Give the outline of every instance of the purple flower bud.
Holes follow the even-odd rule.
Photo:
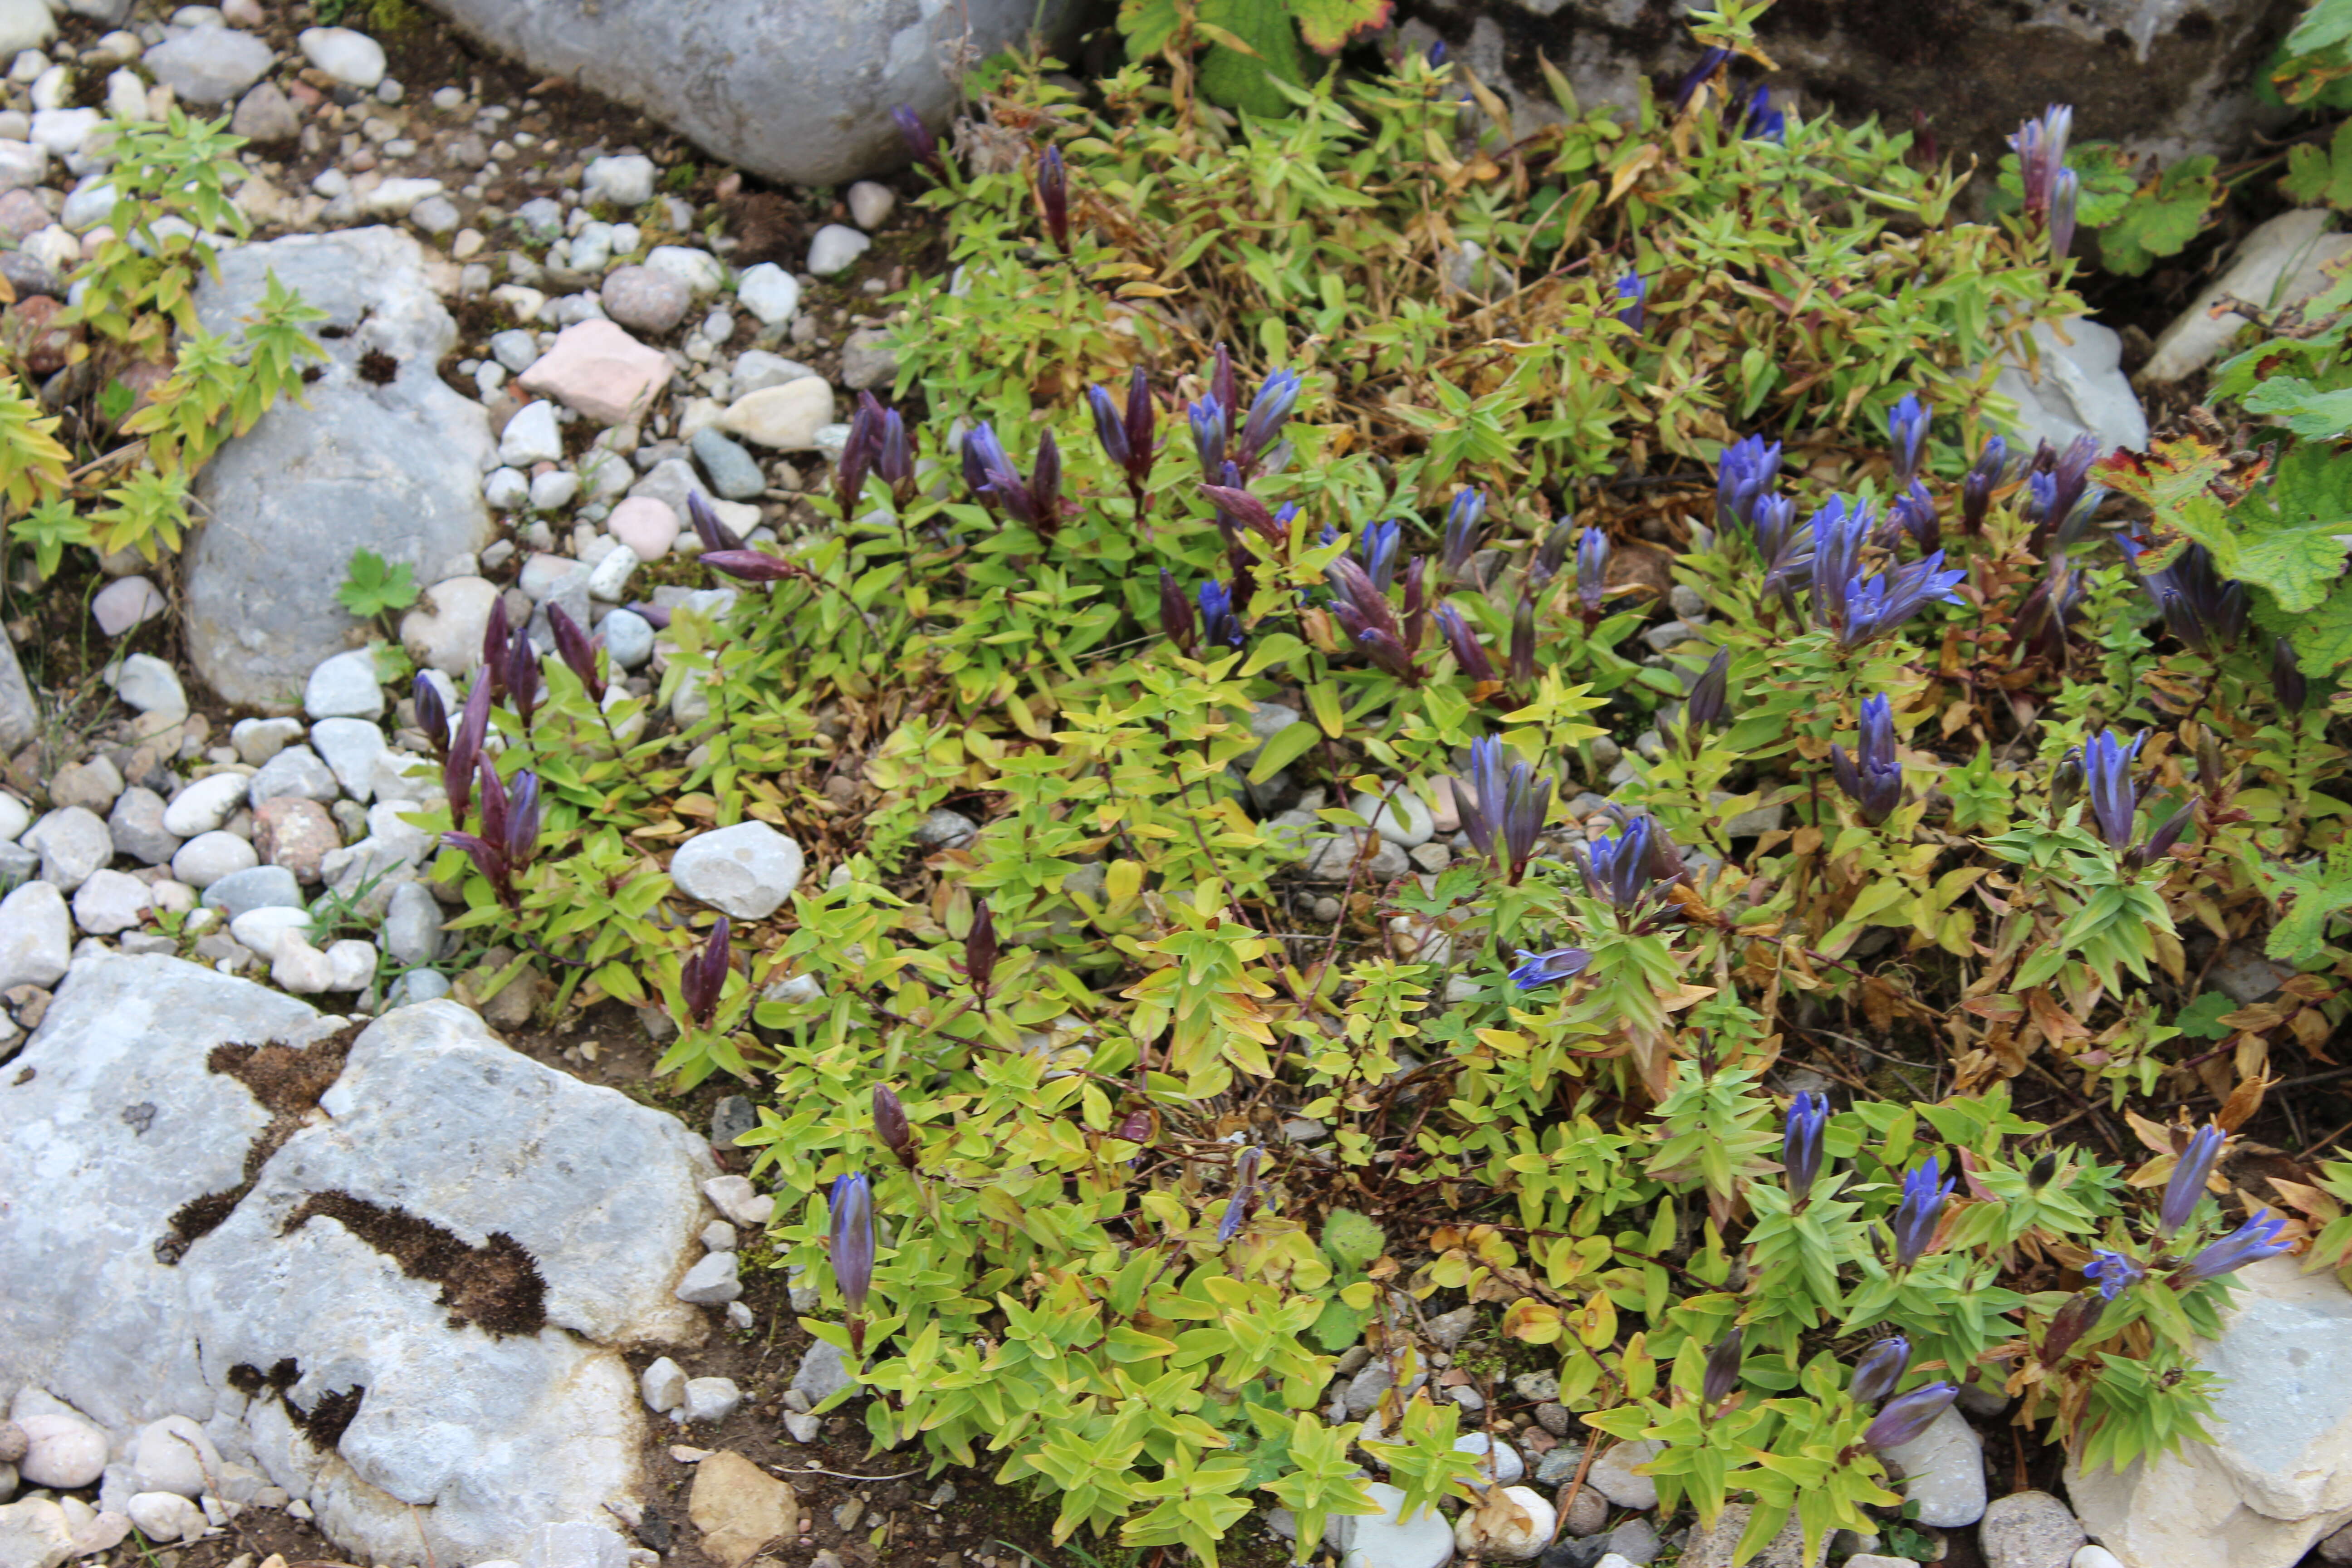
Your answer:
[[[862,1317],[872,1284],[876,1250],[869,1179],[860,1171],[839,1175],[831,1191],[831,1262],[847,1310],[852,1318],[851,1332],[862,1353]]]
[[[2044,1367],[2056,1366],[2078,1341],[2096,1325],[2107,1302],[2103,1294],[2084,1290],[2069,1299],[2052,1318],[2038,1354]]]
[[[1914,478],[1906,489],[1891,503],[1889,520],[1924,551],[1937,551],[1940,545],[1940,523],[1935,500],[1924,483]]]
[[[1954,1181],[1938,1182],[1940,1172],[1938,1157],[1931,1153],[1923,1163],[1906,1174],[1903,1184],[1903,1198],[1890,1223],[1897,1268],[1908,1268],[1923,1256],[1933,1242],[1943,1206],[1958,1184]]]
[[[1727,685],[1730,648],[1718,648],[1694,684],[1685,702],[1681,738],[1685,753],[1696,758],[1703,747],[1705,735],[1723,722],[1727,704]]]
[[[1000,509],[1017,521],[1035,526],[1039,520],[1027,483],[1021,477],[991,426],[984,421],[964,437],[962,458],[964,475],[978,501],[992,510]],[[1055,476],[1058,481],[1058,462]]]
[[[881,409],[879,416],[881,432],[875,458],[875,471],[891,489],[895,499],[904,501],[917,476],[905,419],[898,410]]]
[[[890,118],[912,155],[939,179],[945,181],[948,172],[937,139],[911,106],[900,105],[890,110]]]
[[[1523,593],[1514,607],[1508,664],[1510,680],[1514,687],[1524,689],[1534,685],[1538,676],[1536,605],[1532,595]]]
[[[548,605],[550,625],[560,658],[578,679],[592,699],[600,702],[604,695],[605,683],[599,670],[595,650],[588,636],[561,605],[551,601]]]
[[[867,391],[858,398],[840,457],[836,459],[834,481],[835,505],[845,519],[851,517],[862,494],[866,479],[878,450],[882,410],[877,400]]]
[[[1641,332],[1645,323],[1647,284],[1637,272],[1628,272],[1619,279],[1614,287],[1614,294],[1620,305],[1614,313],[1617,320],[1636,333]]]
[[[1222,584],[1208,579],[1200,585],[1198,594],[1203,640],[1211,646],[1237,648],[1244,646],[1245,630],[1234,611],[1230,591]]]
[[[1197,623],[1192,604],[1170,571],[1163,566],[1160,572],[1160,610],[1162,633],[1188,658],[1196,658],[1198,654]]]
[[[1522,950],[1517,951],[1518,963],[1508,973],[1515,987],[1522,991],[1537,989],[1571,978],[1589,966],[1591,957],[1588,951],[1573,947],[1565,947],[1538,953]]]
[[[1786,1186],[1793,1207],[1802,1207],[1820,1173],[1822,1158],[1822,1138],[1830,1108],[1824,1096],[1805,1090],[1796,1095],[1785,1117],[1783,1163]]]
[[[741,550],[707,551],[698,558],[706,567],[741,581],[756,584],[770,584],[802,575],[803,569],[795,563],[761,551],[747,548]]]
[[[1437,610],[1436,616],[1442,634],[1461,672],[1475,683],[1491,683],[1497,679],[1492,660],[1465,619],[1453,605],[1444,605]]]
[[[2006,441],[1997,436],[1989,439],[1962,482],[1962,520],[1964,531],[1971,537],[1981,536],[1992,492],[2003,483],[2007,463]]]
[[[976,993],[984,998],[992,993],[993,973],[998,961],[1000,949],[992,912],[985,898],[974,900],[972,915],[964,942],[964,973]]]
[[[1906,1368],[1911,1350],[1906,1339],[1898,1335],[1876,1342],[1855,1365],[1849,1394],[1858,1405],[1873,1405],[1887,1396],[1897,1386]]]
[[[525,628],[517,628],[509,643],[506,667],[505,685],[524,732],[528,735],[541,689],[539,655]]]
[[[1450,504],[1440,559],[1442,569],[1448,583],[1458,583],[1465,580],[1479,541],[1479,530],[1485,509],[1485,499],[1482,490],[1471,489],[1457,492]]]
[[[2158,1237],[2167,1239],[2188,1224],[2228,1141],[2225,1131],[2210,1124],[2194,1132],[2178,1156],[2162,1197],[2155,1230]]]
[[[486,664],[477,674],[466,705],[452,739],[444,768],[445,790],[449,799],[453,824],[464,824],[472,793],[477,763],[487,737],[492,697],[492,665]]]
[[[1243,1149],[1236,1162],[1234,1190],[1218,1226],[1217,1239],[1220,1244],[1231,1242],[1239,1232],[1254,1193],[1256,1174],[1262,1155],[1259,1149],[1253,1145]]]
[[[2273,1215],[2267,1208],[2261,1210],[2232,1234],[2206,1247],[2189,1261],[2183,1273],[2184,1282],[2196,1282],[2214,1279],[2255,1262],[2291,1250],[2293,1241],[2278,1239],[2285,1223],[2284,1216]]]
[[[540,776],[531,770],[518,772],[509,794],[504,854],[510,868],[517,870],[528,866],[533,856],[541,824],[541,795]]]
[[[477,776],[480,791],[482,838],[497,848],[503,859],[508,838],[509,795],[490,758],[483,755],[477,763]]]
[[[1894,449],[1895,480],[1898,489],[1908,485],[1918,472],[1930,416],[1915,394],[1906,393],[1894,406],[1889,415],[1889,423]]]
[[[1235,441],[1235,458],[1245,475],[1253,473],[1259,458],[1271,447],[1278,431],[1291,413],[1302,392],[1302,380],[1296,371],[1281,370],[1269,374],[1260,387],[1248,416]]]
[[[2270,668],[2272,692],[2282,713],[2299,714],[2306,708],[2309,699],[2308,683],[2299,666],[2298,657],[2290,638],[2281,635],[2273,639]],[[420,702],[418,713],[424,712]]]
[[[1224,472],[1227,419],[1226,411],[1214,395],[1211,395],[1189,405],[1188,417],[1204,479],[1213,481],[1223,478]]]
[[[1549,584],[1563,567],[1570,549],[1578,540],[1578,530],[1571,521],[1563,521],[1550,530],[1529,563],[1528,576],[1529,586],[1538,588]]]
[[[1684,110],[1701,87],[1706,84],[1731,56],[1731,50],[1722,46],[1711,46],[1703,52],[1699,60],[1681,80],[1675,102],[1675,110],[1677,115]]]
[[[507,891],[509,871],[502,852],[496,845],[482,837],[468,833],[451,831],[441,835],[440,842],[443,847],[459,849],[467,855],[477,868],[498,890],[502,902],[512,902]]]
[[[912,1171],[917,1168],[917,1150],[906,1114],[897,1093],[887,1083],[875,1087],[872,1099],[874,1121],[877,1137],[896,1156],[906,1169]]]
[[[1037,195],[1046,231],[1057,248],[1066,254],[1070,249],[1067,176],[1063,157],[1058,146],[1048,146],[1041,159],[1036,178]]]
[[[2075,230],[2077,204],[2080,193],[2080,176],[2074,169],[2059,169],[2053,180],[2049,225],[2051,253],[2053,262],[2063,260],[2070,253]]]
[[[1471,742],[1469,777],[1456,782],[1454,792],[1465,830],[1514,886],[1520,880],[1534,853],[1556,787],[1553,778],[1537,779],[1529,764],[1515,757],[1505,764],[1506,751],[1499,737],[1486,736]]]
[[[1922,1386],[1887,1403],[1865,1430],[1861,1442],[1870,1450],[1880,1453],[1902,1446],[1918,1437],[1957,1399],[1957,1385],[1941,1382]]]
[[[1703,1377],[1702,1400],[1710,1408],[1719,1405],[1729,1396],[1738,1384],[1741,1366],[1744,1333],[1736,1324],[1710,1348],[1706,1357]]]
[[[1606,573],[1612,551],[1608,536],[1599,528],[1587,527],[1577,542],[1576,584],[1579,597],[1588,616],[1598,616],[1606,593]]]
[[[2049,216],[2058,173],[2063,167],[2073,113],[2072,106],[2050,105],[2042,116],[2025,121],[2019,132],[2007,140],[2018,155],[2024,211],[2029,219],[2042,220]]]
[[[702,945],[683,962],[680,972],[680,994],[691,1021],[699,1027],[709,1028],[714,1021],[730,965],[730,924],[728,917],[721,913],[711,927]]]
[[[505,690],[505,663],[511,642],[511,628],[502,595],[495,599],[486,624],[479,664],[489,679],[492,699],[503,698]]]
[[[742,538],[719,519],[709,500],[698,491],[688,493],[687,505],[689,522],[704,551],[712,552],[741,551],[745,546]]]
[[[1718,466],[1717,526],[1718,532],[1753,531],[1756,504],[1768,494],[1777,480],[1783,448],[1777,442],[1768,445],[1760,436],[1750,436],[1724,448]]]
[[[423,731],[436,756],[446,761],[452,738],[448,715],[438,686],[421,673],[414,684],[412,700],[418,728]]]
[[[1840,743],[1832,744],[1832,773],[1841,789],[1853,801],[1864,821],[1874,827],[1882,825],[1902,801],[1902,775],[1888,698],[1881,693],[1865,700],[1861,710],[1858,752],[1851,757]]]
[[[1062,520],[1061,500],[1062,468],[1057,444],[1051,429],[1042,431],[1027,487],[1030,505],[1034,515],[1026,521],[1049,531],[1057,530]]]
[[[1132,453],[1124,419],[1109,394],[1097,385],[1088,385],[1086,394],[1097,438],[1109,460],[1123,469],[1132,468]]]

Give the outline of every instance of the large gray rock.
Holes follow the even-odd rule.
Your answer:
[[[2130,1568],[2289,1568],[2317,1542],[2352,1521],[2352,1297],[2331,1273],[2302,1274],[2297,1258],[2284,1256],[2258,1262],[2235,1273],[2236,1297],[2219,1341],[2200,1348],[2200,1362],[2223,1383],[2214,1398],[2213,1445],[2190,1442],[2164,1458],[2087,1473],[2070,1464],[2065,1476],[2067,1493],[2084,1528]]]
[[[196,310],[206,329],[226,332],[258,302],[270,271],[346,333],[323,342],[331,357],[300,405],[282,403],[213,457],[196,487],[209,521],[187,555],[188,651],[198,672],[227,700],[264,706],[297,702],[313,667],[345,648],[361,625],[333,598],[361,547],[430,580],[448,560],[487,546],[492,524],[480,495],[481,460],[493,447],[485,410],[441,383],[436,366],[455,342],[456,326],[429,287],[418,242],[396,229],[380,227],[283,238],[224,253],[220,279],[199,288]],[[379,385],[384,359],[397,368]]]
[[[2170,161],[2191,153],[2242,153],[2249,131],[2276,116],[2258,106],[2252,89],[2267,55],[2302,8],[2296,0],[2021,0],[1988,26],[1989,14],[1967,5],[1888,7],[1864,0],[1823,0],[1816,5],[1775,6],[1759,19],[1757,38],[1780,69],[1762,78],[1744,66],[1739,81],[1763,80],[1809,118],[1832,108],[1849,121],[1877,113],[1892,130],[1910,127],[1914,108],[1932,105],[1929,129],[1941,153],[1993,165],[2020,121],[2053,102],[2076,105],[2075,139],[2117,141]],[[1642,73],[1668,93],[1699,54],[1675,8],[1624,0],[1416,0],[1399,13],[1409,45],[1442,36],[1460,62],[1507,94],[1517,130],[1559,117],[1541,74],[1538,54],[1557,65],[1583,103],[1632,104]]]
[[[5,630],[0,630],[0,752],[12,754],[37,736],[40,727],[39,710],[12,644]]]
[[[901,165],[908,159],[889,111],[908,104],[936,128],[954,110],[958,96],[957,56],[978,59],[1022,40],[1040,17],[1052,31],[1074,8],[1064,0],[979,0],[954,5],[918,0],[611,0],[592,7],[572,0],[433,0],[462,28],[541,74],[563,77],[638,109],[730,162],[782,183],[829,184]]]
[[[118,1445],[165,1415],[193,1417],[226,1461],[254,1468],[310,1505],[323,1529],[357,1562],[523,1560],[542,1525],[604,1518],[604,1502],[639,1496],[643,1414],[620,1345],[698,1341],[704,1320],[670,1293],[698,1253],[709,1148],[677,1121],[511,1053],[467,1009],[438,1001],[390,1013],[352,1037],[339,1069],[331,1054],[341,1026],[290,996],[173,959],[95,953],[78,962],[19,1062],[38,1070],[0,1084],[0,1168],[12,1173],[0,1237],[0,1387],[43,1386],[102,1425]],[[276,1039],[305,1054],[223,1055],[216,1047]],[[247,1154],[267,1135],[257,1175],[245,1186]],[[209,1231],[185,1205],[209,1196]]]

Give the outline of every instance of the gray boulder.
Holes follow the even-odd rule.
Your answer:
[[[40,727],[39,710],[11,641],[5,631],[0,631],[0,752],[12,754],[37,736]]]
[[[533,1063],[499,1044],[473,1013],[444,1000],[394,1011],[355,1034],[287,994],[170,958],[100,954],[78,961],[19,1061],[38,1070],[1,1091],[0,1167],[16,1174],[0,1236],[0,1387],[42,1386],[103,1426],[119,1447],[144,1425],[173,1414],[195,1420],[221,1455],[303,1500],[352,1561],[524,1561],[542,1526],[601,1517],[605,1499],[639,1495],[645,1416],[621,1346],[691,1343],[706,1332],[701,1314],[671,1293],[700,1250],[701,1183],[716,1173],[706,1144],[674,1119]],[[291,1053],[208,1060],[216,1046],[273,1042]]]
[[[287,237],[224,253],[219,281],[199,287],[197,314],[207,330],[228,332],[256,306],[271,272],[346,333],[323,342],[331,357],[301,404],[281,403],[219,451],[200,475],[196,490],[209,521],[187,554],[188,650],[198,673],[229,701],[280,706],[299,700],[312,668],[345,648],[361,625],[333,598],[361,547],[429,581],[450,558],[482,550],[493,537],[479,478],[492,444],[485,410],[441,383],[436,366],[455,342],[456,326],[426,282],[424,254],[415,238],[389,227]]]
[[[1023,40],[1040,18],[1052,33],[1076,8],[1066,0],[973,0],[952,5],[914,0],[613,0],[590,7],[572,0],[433,0],[459,27],[538,73],[569,79],[643,111],[715,154],[774,181],[827,185],[905,164],[908,155],[888,114],[907,104],[935,128],[944,123],[958,103],[957,57],[979,59]]]

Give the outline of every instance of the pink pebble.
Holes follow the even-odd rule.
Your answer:
[[[656,560],[667,552],[680,531],[680,522],[674,510],[663,500],[649,497],[630,497],[615,505],[607,521],[608,532],[644,561]]]
[[[92,602],[92,613],[105,636],[117,637],[163,613],[167,605],[155,586],[145,575],[132,575],[115,580],[96,595]]]

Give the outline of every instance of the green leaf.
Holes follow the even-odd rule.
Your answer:
[[[1380,1257],[1387,1240],[1379,1225],[1366,1217],[1348,1209],[1334,1209],[1327,1218],[1322,1237],[1322,1249],[1338,1264],[1360,1270]]]
[[[2289,34],[2283,47],[2289,55],[2309,54],[2340,45],[2352,38],[2352,0],[2318,0]]]
[[[2214,508],[2185,508],[2179,520],[2180,530],[2211,550],[2221,574],[2270,589],[2284,610],[2301,612],[2317,608],[2342,573],[2348,546],[2340,536],[2352,534],[2352,457],[2339,458],[2323,445],[2305,445],[2294,447],[2276,466],[2271,481],[2249,493],[2227,512],[2227,532],[2211,530]]]
[[[1295,722],[1279,730],[1265,742],[1258,758],[1249,770],[1248,777],[1251,783],[1263,783],[1313,747],[1320,736],[1320,731],[1311,723]]]
[[[388,567],[383,560],[373,552],[363,548],[353,552],[346,581],[334,595],[354,616],[367,620],[385,612],[408,608],[416,603],[420,594],[413,580],[413,569],[405,562]]]
[[[2284,962],[2301,963],[2318,956],[2326,942],[2326,928],[2328,919],[2352,907],[2352,850],[2339,845],[2322,867],[2296,871],[2265,868],[2264,885],[2274,898],[2287,900],[2286,910],[2271,931],[2264,949],[2269,957]]]
[[[2213,173],[2217,160],[2205,156],[2182,161],[2165,169],[2152,184],[2133,195],[2120,215],[2099,231],[2102,260],[2109,269],[2133,277],[2145,273],[2158,258],[2177,254],[2200,233],[2205,216],[2222,194]]]
[[[2257,384],[2242,400],[2248,411],[2280,416],[2289,431],[2302,437],[2332,440],[2352,428],[2352,389],[2323,390],[2304,378],[2277,374]]]
[[[1288,8],[1297,23],[1304,41],[1322,54],[1334,54],[1355,37],[1387,26],[1392,6],[1392,0],[1288,0]]]
[[[1304,70],[1289,15],[1276,0],[1204,0],[1198,11],[1200,22],[1227,31],[1256,51],[1255,58],[1222,47],[1210,48],[1199,73],[1202,89],[1215,103],[1265,117],[1278,117],[1289,112],[1289,101],[1266,80],[1269,76],[1295,85],[1305,81]]]

